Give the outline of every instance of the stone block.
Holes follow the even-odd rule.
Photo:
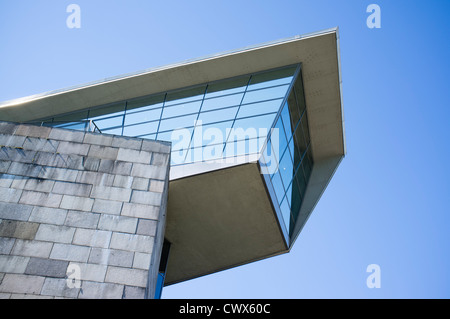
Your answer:
[[[57,225],[41,224],[36,234],[35,238],[36,240],[52,242],[57,243],[71,243],[75,232],[76,228],[64,226]]]
[[[130,149],[120,148],[117,155],[117,160],[120,161],[124,161],[133,163],[137,163],[150,164],[150,163],[152,156],[152,152],[134,150]]]
[[[92,197],[100,199],[109,200],[121,201],[128,202],[130,199],[131,193],[131,189],[128,189],[116,187],[99,186],[95,186],[92,188],[91,197]]]
[[[129,251],[110,249],[96,248],[92,248],[89,258],[88,262],[91,263],[98,264],[115,266],[124,267],[131,267],[133,263],[134,253]]]
[[[58,194],[64,194],[76,196],[89,197],[92,187],[93,186],[88,184],[76,183],[66,182],[56,181],[54,184],[52,192]]]
[[[48,258],[50,254],[51,250],[54,244],[50,242],[45,242],[33,240],[32,241],[28,240],[21,240],[17,239],[12,252],[13,255],[31,257]]]
[[[42,276],[46,277],[63,278],[66,276],[66,272],[69,262],[65,261],[55,260],[43,258],[30,258],[30,260],[25,271],[25,274],[32,275]]]
[[[119,267],[112,266],[108,266],[108,269],[106,275],[105,282],[108,282],[130,286],[142,287],[145,288],[147,284],[148,278],[148,271],[137,269],[131,269]]]
[[[90,144],[108,146],[112,146],[113,136],[109,135],[102,134],[89,132],[86,132],[84,138],[83,143]]]
[[[90,248],[85,246],[72,245],[68,244],[63,244],[55,243],[51,252],[50,257],[52,259],[62,260],[76,262],[87,262],[89,256]]]
[[[6,203],[0,202],[0,219],[5,219],[23,221],[27,221],[29,218],[31,214],[33,207],[34,206],[22,205],[23,204]]]
[[[125,137],[126,136],[113,136],[112,146],[117,147],[123,148],[130,149],[140,150],[142,145],[142,141],[141,139]]]
[[[39,294],[43,286],[44,281],[45,277],[37,276],[32,276],[17,274],[6,274],[0,286],[0,292],[18,293],[27,294]]]
[[[25,222],[21,221],[9,220],[0,220],[0,237],[5,237],[23,239],[32,240],[35,236],[38,229],[39,225],[38,223]]]
[[[156,233],[158,222],[155,220],[143,219],[139,219],[139,221],[136,233],[137,234],[141,235],[154,236],[156,235]]]
[[[79,288],[70,288],[67,284],[67,279],[54,278],[48,277],[39,277],[45,279],[43,286],[42,285],[41,295],[45,295],[52,296],[68,298],[77,298],[80,290]]]
[[[82,281],[82,289],[79,295],[79,299],[121,299],[123,295],[124,286],[123,285],[107,283],[92,282],[88,281]]]
[[[142,218],[149,219],[153,219],[157,220],[159,216],[160,208],[159,206],[154,206],[146,205],[131,203],[124,203],[123,206],[122,210],[121,215],[126,216]]]
[[[152,179],[165,180],[166,174],[166,169],[163,168],[159,166],[142,164],[136,163],[138,164],[133,164],[133,167],[131,171],[131,175],[136,177],[140,177]]]
[[[162,194],[160,193],[145,191],[133,190],[131,198],[131,202],[133,203],[140,204],[157,206],[161,205],[162,198]]]
[[[67,226],[83,228],[94,229],[96,228],[101,214],[80,211],[70,210],[69,210],[66,218],[64,224]]]
[[[116,160],[118,153],[119,149],[117,148],[99,145],[91,145],[90,148],[88,155],[90,157],[98,158],[103,159]]]
[[[93,247],[106,248],[108,247],[110,242],[112,233],[109,231],[89,229],[78,228],[75,233],[73,240],[73,244],[83,246]]]
[[[90,198],[66,195],[63,195],[60,207],[65,209],[74,210],[87,211],[91,211],[92,208],[94,203],[94,200]]]
[[[66,141],[73,142],[82,143],[84,139],[85,132],[81,131],[70,130],[57,128],[52,128],[50,133],[49,134],[48,138],[53,140]]]
[[[49,127],[39,126],[33,125],[21,124],[20,126],[19,124],[15,132],[15,135],[27,136],[28,137],[46,138],[48,137],[51,130],[51,128]]]
[[[110,244],[110,248],[115,249],[119,249],[129,251],[151,253],[153,249],[154,241],[154,237],[121,233],[113,233]]]
[[[122,216],[110,215],[105,214],[100,217],[100,220],[98,226],[99,229],[113,231],[115,232],[134,233],[136,232],[137,223],[138,219],[136,218]]]
[[[103,282],[105,278],[107,267],[106,265],[95,264],[81,263],[70,263],[71,265],[75,265],[79,267],[80,273],[80,280],[85,281],[90,281]]]
[[[0,273],[15,273],[22,274],[24,273],[28,263],[30,259],[29,257],[20,256],[8,255],[0,255]]]
[[[33,209],[29,218],[29,221],[32,222],[59,225],[63,225],[67,216],[67,210],[63,209],[56,208],[44,207],[35,206]]]

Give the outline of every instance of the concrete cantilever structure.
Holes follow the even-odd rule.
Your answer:
[[[89,116],[76,115],[88,110],[106,109],[124,101],[123,124],[127,115],[127,104],[143,97],[152,97],[164,92],[177,92],[186,88],[201,88],[225,79],[238,79],[270,70],[278,70],[291,66],[296,70],[281,103],[273,114],[272,129],[281,120],[283,107],[292,112],[290,98],[296,99],[296,105],[302,104],[305,116],[302,132],[308,136],[308,145],[299,158],[300,170],[306,171],[301,162],[308,156],[311,165],[305,180],[307,184],[297,205],[289,196],[290,221],[283,222],[282,200],[277,197],[278,190],[272,175],[261,173],[261,152],[230,163],[211,161],[195,161],[171,167],[167,208],[167,217],[164,236],[171,244],[165,284],[173,284],[289,251],[323,193],[346,152],[342,100],[338,29],[332,29],[217,55],[110,79],[82,86],[0,103],[0,117],[2,121],[19,122],[40,122],[44,125],[51,125],[55,117],[67,114],[74,120],[89,120]],[[292,193],[298,184],[295,167],[290,180]],[[160,119],[152,119],[147,123],[162,123],[166,98],[164,98]],[[293,124],[291,136],[286,135],[288,140],[297,141]],[[245,98],[238,105],[233,125]],[[304,116],[300,114],[290,114],[291,118]],[[288,198],[288,188],[285,184],[284,193]],[[208,98],[204,93],[201,105]],[[152,134],[157,140],[159,132]],[[248,82],[243,97],[249,89]],[[125,135],[123,126],[120,131]]]

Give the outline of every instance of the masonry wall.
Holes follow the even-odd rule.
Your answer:
[[[148,140],[61,129],[0,122],[0,298],[152,298],[156,277],[159,261],[160,247],[163,242],[170,156],[170,144]]]

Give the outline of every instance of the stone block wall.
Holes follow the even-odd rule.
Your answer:
[[[164,235],[170,156],[170,143],[55,128],[0,122],[0,298],[152,298],[158,267]]]

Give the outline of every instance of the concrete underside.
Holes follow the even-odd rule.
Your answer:
[[[170,182],[166,231],[165,237],[172,243],[166,278],[166,285],[168,285],[208,274],[285,252],[287,248],[282,235],[257,164],[251,163],[176,180]]]

